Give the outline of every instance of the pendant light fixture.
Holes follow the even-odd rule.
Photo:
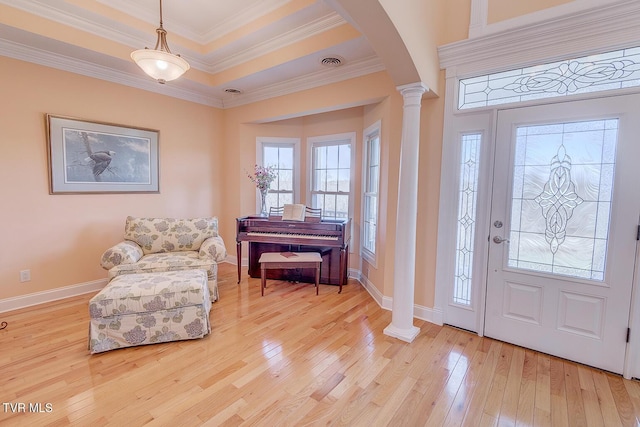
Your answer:
[[[178,55],[171,53],[166,40],[167,31],[163,29],[162,10],[162,0],[160,0],[160,26],[156,29],[157,35],[157,41],[154,49],[145,48],[137,50],[131,53],[131,57],[142,70],[148,75],[162,84],[176,79],[186,72],[190,67],[189,63]]]

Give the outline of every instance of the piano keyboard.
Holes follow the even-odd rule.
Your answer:
[[[317,235],[309,234],[287,233],[276,233],[264,232],[250,231],[245,234],[248,236],[278,237],[284,237],[295,238],[308,239],[327,240],[331,240],[335,241],[340,240],[338,236]]]

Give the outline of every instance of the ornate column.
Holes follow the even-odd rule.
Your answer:
[[[416,232],[418,191],[418,171],[421,97],[428,89],[422,82],[397,87],[404,99],[402,132],[397,211],[392,314],[392,322],[384,330],[385,334],[411,343],[421,330],[413,325],[415,272]]]

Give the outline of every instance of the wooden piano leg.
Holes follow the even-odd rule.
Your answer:
[[[346,258],[347,250],[349,248],[341,248],[340,257],[340,262],[339,283],[339,293],[341,293],[345,275],[344,273],[346,266],[347,268],[346,263],[347,262]]]
[[[242,249],[241,242],[237,242],[237,270],[238,282],[237,282],[239,285],[241,278],[241,261]]]

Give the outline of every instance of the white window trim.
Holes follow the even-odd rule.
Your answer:
[[[313,148],[317,145],[338,145],[343,144],[345,140],[348,140],[351,147],[350,181],[349,198],[349,218],[353,218],[354,214],[354,193],[355,171],[356,147],[356,132],[345,133],[310,137],[307,138],[307,155],[308,183],[306,191],[306,200],[311,203],[313,176]]]
[[[379,120],[363,130],[363,144],[362,167],[362,179],[361,220],[362,228],[360,234],[361,241],[360,244],[360,254],[363,260],[367,261],[372,267],[377,268],[377,263],[379,224],[376,223],[375,252],[372,252],[366,248],[364,244],[365,202],[365,188],[367,180],[367,174],[369,159],[369,147],[367,142],[370,137],[377,134],[379,139],[379,148],[381,144],[381,121]],[[379,164],[378,173],[378,189],[376,211],[376,216],[379,220],[380,208],[380,175],[381,169]]]
[[[301,194],[300,187],[300,172],[301,166],[300,157],[300,148],[301,140],[300,138],[272,137],[256,137],[256,164],[265,166],[263,163],[263,147],[266,145],[274,145],[293,146],[294,151],[293,192],[293,197],[294,203],[299,203]],[[257,212],[260,212],[261,206],[260,194],[256,191],[256,206]]]

